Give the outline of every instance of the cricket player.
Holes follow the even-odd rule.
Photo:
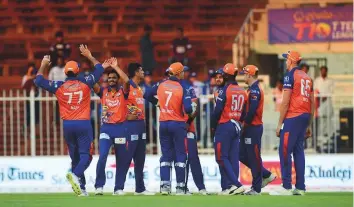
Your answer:
[[[213,94],[214,95],[214,99],[215,105],[220,92],[221,91],[223,90],[225,83],[223,78],[224,72],[223,73],[223,68],[221,68],[217,70],[211,76],[215,78],[216,85],[216,89]],[[228,190],[231,186],[232,185],[230,181],[228,180],[226,176],[222,177],[221,178],[221,185],[222,191],[218,194],[221,195],[228,195]]]
[[[240,145],[240,161],[245,165],[251,169],[252,177],[252,188],[243,194],[248,195],[260,195],[261,190],[262,186],[262,176],[264,184],[265,185],[274,180],[277,177],[263,167],[261,156],[261,139],[263,132],[263,125],[262,118],[263,114],[264,94],[263,90],[260,88],[258,78],[258,68],[253,65],[246,65],[243,69],[245,83],[249,86],[248,92],[247,112],[244,121],[243,134],[241,138]]]
[[[149,92],[144,94],[144,98],[156,105],[159,104],[160,110],[160,115],[159,119],[160,123],[160,142],[162,154],[160,161],[160,175],[161,179],[160,188],[162,195],[169,195],[171,192],[171,173],[170,173],[173,161],[175,160],[175,168],[177,184],[176,191],[176,195],[188,195],[186,189],[186,173],[187,151],[187,131],[184,113],[193,114],[196,109],[192,107],[191,97],[186,89],[181,85],[180,80],[184,78],[184,68],[182,64],[177,62],[170,65],[169,69],[170,77],[167,79],[156,84]],[[153,96],[157,95],[157,99]]]
[[[143,97],[143,91],[139,86],[144,79],[144,72],[142,66],[138,63],[130,63],[128,66],[128,73],[130,85],[129,95],[127,101],[127,116],[126,120],[125,125],[127,132],[129,147],[128,153],[125,157],[131,161],[133,159],[134,163],[135,185],[135,195],[154,195],[154,193],[147,191],[145,187],[144,180],[144,176],[143,172],[144,168],[146,153],[146,140],[144,103],[145,101]]]
[[[107,159],[111,146],[114,145],[116,160],[116,168],[115,185],[113,195],[123,195],[125,194],[123,190],[127,172],[129,168],[130,162],[127,161],[124,156],[128,153],[128,144],[124,122],[126,119],[127,112],[126,101],[128,99],[129,85],[129,78],[119,67],[116,58],[111,58],[109,64],[115,70],[108,72],[108,82],[109,86],[106,88],[100,87],[97,83],[94,87],[94,91],[101,99],[102,108],[101,123],[99,141],[99,158],[96,170],[95,195],[103,195],[103,187],[106,181],[106,177],[105,170]],[[121,79],[123,84],[122,86],[118,85],[118,80]]]
[[[276,131],[276,135],[280,138],[279,153],[282,177],[282,187],[280,190],[270,193],[270,195],[305,195],[305,166],[304,143],[304,139],[310,137],[312,133],[311,128],[311,124],[314,110],[313,83],[310,77],[304,72],[298,66],[301,61],[301,57],[299,53],[295,51],[289,51],[282,56],[286,58],[287,72],[284,78],[283,94],[283,98],[280,110],[280,115]],[[292,191],[291,175],[292,173],[292,155],[293,153],[296,176],[296,182],[294,191]]]
[[[188,155],[187,160],[188,158],[188,164],[186,167],[186,172],[189,173],[189,168],[190,166],[193,178],[193,179],[199,191],[199,194],[204,195],[208,195],[208,191],[207,193],[204,182],[203,174],[198,153],[197,139],[196,134],[196,130],[195,126],[194,121],[198,113],[194,113],[191,117],[186,114],[184,115],[186,123],[187,123],[187,141]],[[188,91],[191,97],[192,104],[197,108],[198,108],[198,102],[196,94],[194,89],[191,83],[187,80],[183,79],[181,82],[182,86]],[[189,68],[185,66],[183,70],[188,72]],[[187,175],[187,180],[188,178],[188,173]],[[187,187],[187,192],[188,190],[188,185]]]
[[[232,195],[240,194],[245,191],[243,185],[238,181],[239,173],[239,144],[241,132],[241,125],[240,121],[245,112],[245,106],[247,102],[247,94],[238,84],[235,79],[238,71],[233,64],[229,63],[223,67],[225,85],[222,91],[220,89],[217,99],[216,104],[212,118],[211,130],[211,134],[214,135],[214,144],[216,160],[219,166],[221,178],[229,180],[232,186],[228,189],[227,194]]]
[[[81,54],[89,59],[94,64],[95,68],[94,72],[83,78],[78,78],[79,70],[78,62],[70,61],[66,63],[64,70],[65,73],[68,78],[64,81],[49,81],[42,76],[44,70],[48,68],[50,64],[50,56],[44,56],[42,63],[35,80],[36,85],[56,95],[59,103],[60,115],[63,120],[64,137],[68,146],[68,148],[73,168],[66,176],[73,189],[74,193],[80,196],[88,196],[88,195],[84,188],[83,183],[84,173],[91,161],[92,157],[90,154],[90,147],[93,140],[93,133],[90,120],[90,115],[91,89],[95,83],[99,80],[108,64],[106,60],[102,66],[92,55],[86,45],[80,45]]]
[[[215,104],[220,90],[222,90],[225,84],[224,81],[223,77],[224,73],[223,72],[223,68],[221,68],[217,70],[212,74],[212,77],[216,78],[215,79],[216,85],[216,89],[213,94],[214,96],[214,98]]]

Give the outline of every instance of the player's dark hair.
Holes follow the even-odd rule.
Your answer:
[[[69,71],[66,73],[67,77],[77,77],[77,73],[76,75],[73,71]]]
[[[141,64],[134,62],[136,63],[129,63],[128,68],[128,76],[129,78],[133,78],[134,77],[136,72],[138,71],[141,66],[142,68]]]
[[[300,64],[302,60],[299,60],[295,63],[298,65],[300,65]]]
[[[116,75],[119,80],[120,77],[118,73],[116,72],[118,71],[112,70],[108,72],[108,75],[112,74],[116,74]]]
[[[238,71],[235,71],[234,75],[227,74],[225,73],[223,77],[224,79],[224,81],[225,83],[231,81],[235,81],[236,77],[238,73]]]
[[[182,27],[178,27],[177,30],[183,33],[184,31],[184,29]]]
[[[321,66],[320,69],[320,70],[324,69],[327,73],[328,71],[328,70],[327,66]]]

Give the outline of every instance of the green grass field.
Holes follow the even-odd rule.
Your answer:
[[[171,207],[177,206],[188,207],[224,207],[229,206],[238,207],[242,206],[247,207],[267,207],[265,206],[275,207],[349,207],[353,206],[353,193],[307,193],[306,196],[270,196],[266,194],[257,197],[237,195],[239,196],[201,196],[197,195],[189,196],[135,196],[131,195],[121,196],[113,196],[109,194],[102,196],[95,196],[92,194],[88,197],[77,197],[72,194],[0,194],[0,207],[69,207],[73,206],[78,207],[107,207],[111,206],[128,207],[158,207],[162,206]]]

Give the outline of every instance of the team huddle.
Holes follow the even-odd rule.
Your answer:
[[[198,155],[197,142],[194,120],[197,115],[197,98],[191,84],[184,79],[184,72],[189,68],[176,61],[166,71],[166,77],[144,93],[139,86],[144,78],[144,71],[139,63],[129,63],[127,76],[118,65],[116,58],[107,59],[102,64],[93,57],[86,45],[80,45],[81,54],[90,60],[96,69],[87,76],[79,77],[79,66],[74,60],[66,63],[64,71],[67,76],[66,81],[47,81],[42,74],[50,66],[50,56],[44,56],[34,84],[56,95],[59,102],[60,115],[63,120],[64,137],[68,146],[72,166],[72,170],[66,177],[76,195],[81,196],[88,196],[84,173],[92,161],[91,147],[94,139],[90,119],[91,89],[101,98],[102,110],[99,144],[99,158],[96,169],[95,194],[102,195],[106,180],[105,169],[108,155],[112,145],[115,151],[116,165],[115,185],[113,195],[124,195],[124,184],[131,161],[134,160],[135,186],[135,195],[152,195],[156,194],[146,190],[143,178],[143,171],[146,153],[146,141],[144,107],[144,98],[160,108],[159,125],[160,145],[162,154],[160,160],[160,194],[165,195],[171,194],[172,168],[174,164],[176,176],[176,195],[190,195],[187,184],[190,167],[193,179],[201,195],[208,195],[204,182],[202,169]],[[258,82],[258,67],[249,64],[239,71],[233,64],[229,63],[213,73],[219,89],[214,93],[215,107],[212,116],[211,133],[214,140],[215,158],[220,170],[222,195],[260,195],[262,188],[276,179],[275,175],[263,167],[261,155],[261,139],[263,131],[262,119],[264,99],[264,94]],[[305,189],[304,171],[305,167],[304,146],[304,139],[311,136],[311,125],[313,114],[313,99],[312,80],[298,68],[301,58],[298,52],[290,51],[283,55],[287,60],[288,72],[284,78],[283,102],[276,134],[280,139],[279,153],[283,185],[279,190],[271,193],[271,195],[304,195]],[[252,171],[252,187],[247,191],[239,181],[239,160]],[[296,189],[292,190],[291,179],[292,157],[293,153],[296,172]],[[101,87],[98,83],[105,70],[110,68],[108,75],[108,87]],[[245,83],[250,87],[246,91],[236,83],[236,75],[244,74]]]

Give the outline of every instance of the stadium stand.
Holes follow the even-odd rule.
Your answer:
[[[0,31],[0,40],[6,40],[0,50],[2,74],[0,78],[0,87],[5,88],[16,88],[15,84],[8,83],[20,82],[21,75],[24,74],[23,67],[30,60],[38,61],[48,50],[49,46],[53,41],[53,34],[58,30],[64,31],[66,41],[74,47],[79,43],[85,42],[95,51],[101,51],[97,54],[100,59],[109,55],[114,55],[124,59],[124,63],[133,60],[140,60],[138,41],[143,31],[143,25],[148,24],[153,25],[153,41],[160,44],[156,49],[158,67],[161,71],[167,67],[168,45],[175,35],[175,28],[183,26],[186,34],[190,39],[194,49],[191,55],[193,62],[191,67],[197,70],[206,70],[231,60],[231,45],[230,41],[237,33],[250,8],[264,8],[267,1],[263,0],[239,1],[224,1],[220,2],[213,0],[194,1],[186,0],[154,1],[135,1],[123,0],[119,1],[105,0],[91,0],[87,1],[79,0],[72,1],[64,0],[17,0],[13,1],[1,0]],[[72,58],[77,58],[78,54],[74,53]],[[207,48],[220,48],[212,51]],[[7,78],[11,74],[11,81]]]

